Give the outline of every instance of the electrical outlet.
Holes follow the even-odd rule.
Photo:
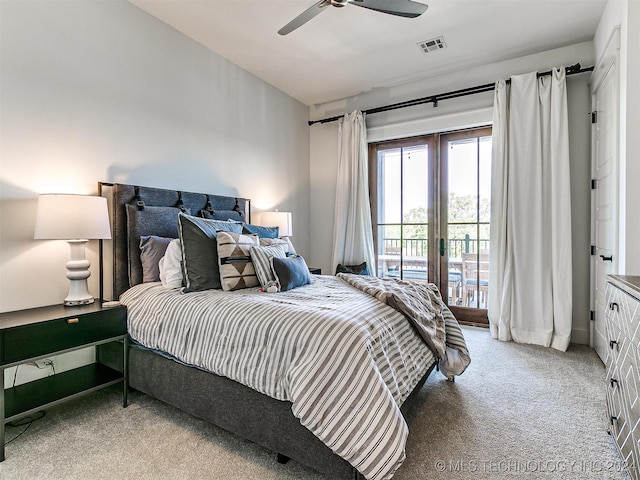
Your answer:
[[[31,362],[27,363],[30,365],[36,366],[37,368],[42,369],[47,367],[53,365],[53,360],[51,359],[40,359],[42,360],[38,360]]]

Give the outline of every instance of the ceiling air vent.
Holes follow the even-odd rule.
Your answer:
[[[446,44],[443,37],[441,36],[435,38],[423,41],[418,43],[417,45],[422,52],[426,54],[430,52],[446,48]]]

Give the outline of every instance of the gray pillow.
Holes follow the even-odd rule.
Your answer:
[[[185,292],[199,291],[211,289],[221,289],[221,282],[217,248],[216,231],[223,231],[241,233],[242,225],[238,223],[232,222],[206,219],[183,214],[178,216],[178,227],[182,251],[182,263]]]
[[[173,238],[178,238],[178,216],[181,211],[175,207],[146,206],[141,210],[135,205],[126,205],[127,222],[128,258],[129,282],[131,287],[143,282],[143,271],[141,259],[140,241],[141,237],[149,235],[155,235],[160,237]]]
[[[284,258],[272,257],[272,263],[273,269],[280,287],[280,291],[287,291],[311,283],[311,277],[307,265],[302,256],[297,255]]]
[[[155,282],[160,281],[159,263],[161,258],[164,256],[167,248],[172,239],[167,237],[161,237],[154,235],[146,235],[140,237],[140,258],[142,266],[143,282]]]

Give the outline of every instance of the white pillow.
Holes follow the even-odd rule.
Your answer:
[[[296,253],[296,251],[293,245],[289,236],[283,236],[279,239],[286,241],[288,245],[288,251],[289,255],[295,255]]]
[[[180,239],[174,239],[168,245],[164,256],[160,259],[159,264],[160,280],[165,288],[181,288],[183,285],[183,278],[181,266],[182,254]]]
[[[279,238],[260,238],[259,240],[261,246],[270,246],[281,245],[284,249],[286,255],[288,256],[296,254],[296,252],[290,239],[287,235]]]

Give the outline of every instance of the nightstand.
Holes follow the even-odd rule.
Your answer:
[[[59,305],[0,313],[0,416],[0,462],[5,460],[5,425],[43,409],[114,384],[123,383],[123,407],[127,407],[127,337],[126,306],[104,307],[97,300],[93,304],[81,306],[67,307]],[[123,342],[123,373],[119,372],[99,363],[94,363],[4,390],[4,369],[59,354],[115,341]]]
[[[310,273],[312,274],[321,275],[321,268],[312,267],[308,267]]]

